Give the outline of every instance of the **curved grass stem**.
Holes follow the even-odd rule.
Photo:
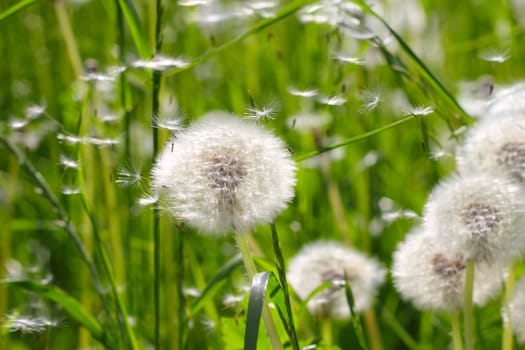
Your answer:
[[[243,234],[236,233],[236,239],[243,261],[245,267],[247,271],[250,282],[257,272],[257,270],[247,241]],[[265,303],[263,307],[262,315],[273,350],[282,350],[283,348],[275,325],[269,309],[267,304]]]

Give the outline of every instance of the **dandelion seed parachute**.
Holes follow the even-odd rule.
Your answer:
[[[462,174],[482,172],[494,172],[508,175],[523,180],[525,177],[525,119],[511,116],[505,117],[488,117],[478,122],[479,123],[470,129],[462,145],[458,147],[456,155],[458,170]]]
[[[305,246],[289,262],[287,277],[289,282],[301,299],[306,299],[317,288],[327,282],[331,281],[333,285],[321,291],[310,299],[307,306],[311,313],[323,317],[331,317],[341,319],[350,318],[350,312],[344,289],[341,285],[344,281],[346,272],[353,295],[356,311],[363,311],[370,307],[377,290],[384,280],[386,272],[379,262],[359,252],[332,241],[316,241]]]
[[[255,225],[272,221],[277,214],[285,208],[294,195],[295,175],[296,167],[284,142],[259,125],[241,119],[225,112],[210,112],[168,142],[158,158],[152,172],[152,186],[154,191],[159,193],[163,207],[174,216],[204,233],[222,234],[233,231],[242,232],[250,229]]]
[[[508,178],[491,174],[472,174],[468,176],[454,176],[440,183],[431,193],[424,208],[424,215],[425,227],[438,235],[445,242],[451,242],[467,259],[471,259],[477,262],[498,263],[504,265],[513,261],[521,256],[525,250],[525,194],[520,186]]]
[[[446,245],[432,233],[420,227],[416,227],[397,248],[393,256],[392,274],[395,287],[404,299],[411,301],[418,309],[449,312],[460,310],[463,305],[466,260],[462,250],[453,244]],[[497,294],[502,286],[502,272],[496,265],[491,266],[482,263],[476,265],[473,296],[474,303],[481,305]]]

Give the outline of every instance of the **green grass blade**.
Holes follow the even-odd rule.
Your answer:
[[[351,319],[354,330],[357,337],[358,342],[360,346],[363,350],[368,350],[367,342],[365,338],[360,316],[359,314],[355,312],[354,307],[355,304],[348,277],[345,271],[345,281],[347,281],[344,286],[347,302],[351,312]]]
[[[473,119],[468,115],[449,91],[416,54],[412,50],[408,44],[403,39],[388,23],[388,22],[368,6],[364,0],[355,0],[356,5],[357,4],[367,13],[378,19],[388,30],[395,38],[405,52],[414,62],[424,77],[441,97],[456,111],[465,123],[469,125],[473,123]]]
[[[270,272],[262,272],[256,274],[253,278],[250,293],[247,315],[246,327],[244,343],[244,350],[255,350],[257,346],[257,342],[260,322],[264,304],[264,300],[268,284],[271,274]]]
[[[176,69],[166,73],[165,76],[172,76],[192,68],[212,57],[241,42],[251,36],[276,23],[288,17],[296,12],[306,5],[316,1],[312,0],[298,0],[281,9],[274,17],[262,20],[242,34],[231,40],[217,47],[211,49],[188,64],[183,67]]]
[[[242,258],[239,254],[225,264],[221,269],[210,281],[202,293],[195,301],[191,307],[191,315],[197,314],[203,307],[206,303],[210,302],[218,290],[224,280],[238,267],[242,265]]]
[[[23,0],[12,6],[6,10],[0,13],[0,22],[1,22],[6,19],[17,13],[27,7],[37,2],[39,0]]]
[[[366,139],[370,137],[397,126],[407,122],[415,117],[411,115],[406,117],[386,125],[362,134],[347,139],[335,144],[301,155],[295,157],[295,161],[301,161],[318,155],[335,149],[341,147],[349,145]]]
[[[152,49],[148,43],[144,30],[141,24],[137,13],[135,9],[131,0],[118,0],[121,9],[126,23],[130,31],[133,42],[136,48],[139,55],[142,59],[150,59],[153,55]]]
[[[67,294],[62,290],[54,286],[46,285],[33,281],[18,281],[4,280],[0,281],[0,285],[2,285],[24,289],[35,293],[41,297],[51,300],[63,307],[66,312],[75,320],[88,330],[91,336],[106,346],[112,347],[111,341],[107,337],[98,321],[87,311],[83,307],[77,300]]]

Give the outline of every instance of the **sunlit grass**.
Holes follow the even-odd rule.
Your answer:
[[[360,11],[357,4],[339,1],[178,1],[10,1],[0,1],[0,47],[3,57],[0,73],[0,268],[0,349],[85,349],[89,348],[242,349],[246,330],[260,324],[246,316],[257,312],[248,308],[250,282],[241,264],[234,235],[209,237],[157,210],[157,194],[150,189],[150,171],[159,149],[178,132],[209,111],[227,111],[268,128],[286,142],[299,167],[294,199],[272,226],[260,225],[246,239],[257,272],[273,271],[268,286],[286,285],[282,274],[289,259],[306,244],[321,238],[339,241],[391,266],[393,250],[420,218],[427,195],[438,181],[455,171],[454,148],[491,97],[511,100],[523,90],[501,88],[520,80],[525,73],[522,16],[510,3],[467,1],[378,1],[371,7],[386,23]],[[368,349],[443,349],[454,343],[458,349],[459,315],[423,312],[401,298],[388,276],[372,308],[360,316]],[[330,343],[343,349],[363,347],[363,337],[353,321],[321,320],[311,314],[293,290],[275,293],[269,312],[283,345],[296,335],[300,346]],[[511,295],[501,295],[483,308],[473,308],[475,348],[498,349],[505,336],[505,350],[514,345],[501,316],[502,300],[509,300]],[[257,341],[261,349],[270,344],[262,321]],[[294,332],[284,326],[291,306]],[[522,262],[515,265],[516,280],[524,273]]]

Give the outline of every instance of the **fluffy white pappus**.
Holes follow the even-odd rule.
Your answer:
[[[307,306],[311,313],[320,317],[331,317],[339,319],[345,319],[351,316],[350,310],[346,297],[344,286],[346,274],[354,299],[354,310],[360,312],[369,308],[379,287],[384,281],[386,271],[379,262],[353,249],[344,246],[337,242],[331,241],[316,241],[305,246],[289,261],[287,279],[300,298],[304,301],[316,289],[327,282],[332,282],[331,286],[321,290],[310,299]]]
[[[511,262],[522,255],[525,250],[525,193],[522,187],[514,182],[509,178],[488,173],[464,176],[454,176],[441,182],[431,193],[424,208],[424,223],[429,230],[437,233],[443,242],[458,247],[459,251],[469,260],[505,264]]]
[[[525,118],[508,116],[506,117],[487,117],[480,121],[470,129],[464,141],[456,151],[456,155],[458,171],[463,174],[469,173],[488,172],[493,172],[506,174],[523,180],[525,177]]]
[[[209,112],[166,144],[159,156],[152,170],[152,187],[160,196],[162,207],[169,211],[172,215],[204,233],[222,234],[233,231],[240,232],[247,231],[255,225],[272,221],[277,214],[285,208],[294,195],[296,166],[284,142],[263,127],[252,122],[244,121],[234,115],[224,112]]]
[[[446,245],[433,234],[418,226],[406,236],[404,241],[398,245],[393,256],[392,274],[395,288],[405,300],[409,300],[419,309],[432,311],[451,312],[463,308],[466,261],[464,253],[453,244]],[[481,263],[475,265],[475,274],[473,296],[473,302],[481,306],[501,290],[503,274],[498,266]]]
[[[513,330],[517,338],[520,343],[525,343],[525,277],[522,277],[517,283],[515,287],[513,296],[509,304],[509,315]]]

